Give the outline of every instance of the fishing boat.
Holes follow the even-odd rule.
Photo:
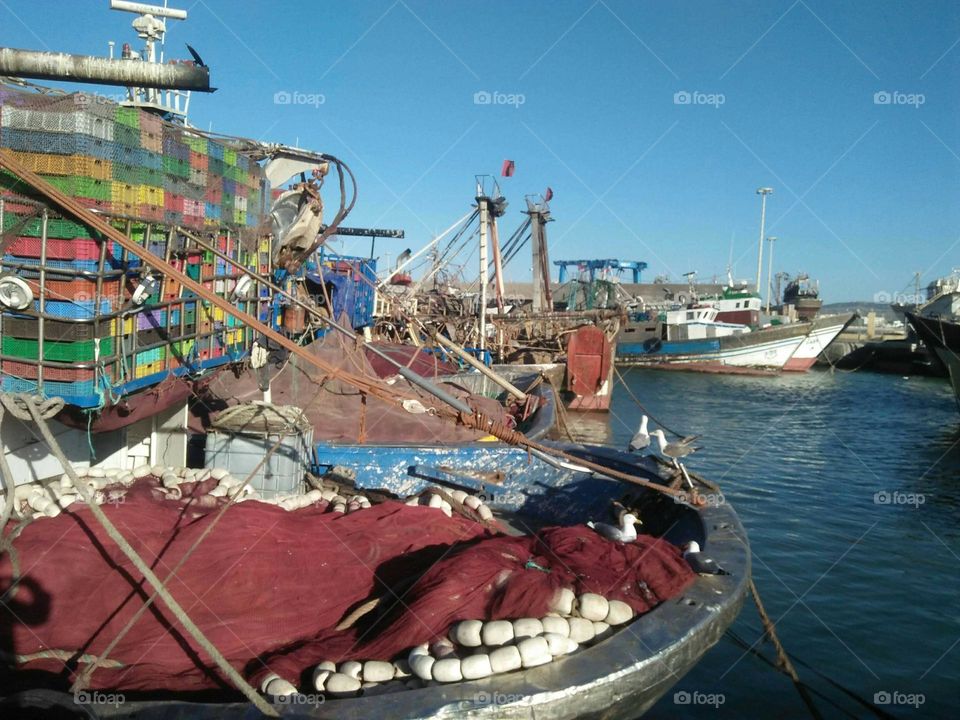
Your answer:
[[[955,317],[931,317],[917,314],[909,311],[905,311],[905,316],[920,338],[928,348],[932,349],[943,364],[947,367],[951,383],[957,398],[958,408],[960,410],[960,324]]]
[[[819,295],[819,284],[815,281],[811,281],[808,275],[800,272],[796,277],[790,279],[783,292],[781,310],[787,306],[792,306],[800,320],[811,321],[816,317],[822,305],[822,301]],[[778,275],[778,287],[779,285],[780,275]]]
[[[798,372],[805,372],[811,368],[823,352],[857,317],[857,313],[818,316],[811,320],[811,330],[791,357],[787,361],[783,368],[785,371]]]
[[[594,530],[548,528],[608,516],[611,500],[639,511],[645,539],[668,557],[693,541],[706,551],[724,574],[697,575],[676,595],[660,602],[622,628],[602,629],[602,637],[545,664],[475,679],[425,683],[408,674],[345,692],[318,695],[310,679],[313,668],[296,665],[309,652],[300,644],[278,655],[266,650],[248,675],[266,685],[273,709],[295,709],[300,717],[394,718],[475,717],[531,714],[546,718],[606,717],[631,719],[643,714],[716,643],[735,618],[749,589],[750,559],[745,532],[731,506],[718,501],[698,508],[641,487],[633,489],[603,473],[623,472],[663,485],[669,474],[650,459],[607,449],[557,444],[550,449],[564,451],[568,458],[560,462],[531,457],[523,448],[488,447],[483,469],[499,468],[500,476],[476,472],[472,463],[441,470],[441,457],[421,454],[410,448],[395,455],[396,469],[373,475],[365,459],[346,452],[326,458],[342,475],[345,468],[354,470],[356,492],[390,491],[402,497],[433,488],[456,494],[459,489],[480,498],[503,523],[501,531],[477,543],[525,543],[521,535],[542,532],[545,543],[557,533],[579,533],[583,540],[597,542]],[[182,695],[167,687],[154,691],[142,683],[163,674],[164,642],[154,647],[148,669],[144,665],[142,641],[115,647],[113,658],[123,666],[103,667],[104,678],[124,677],[136,690],[94,682],[78,696],[41,680],[47,672],[62,676],[61,662],[23,651],[25,675],[7,675],[0,710],[17,713],[39,706],[77,711],[86,701],[99,717],[250,717],[251,706],[225,687]],[[248,532],[259,533],[261,513],[274,525],[297,522],[299,528],[347,527],[351,519],[378,518],[389,509],[393,517],[412,517],[425,541],[430,539],[429,523],[438,529],[447,523],[471,527],[458,517],[449,519],[432,507],[413,507],[392,501],[340,515],[329,526],[329,514],[310,507],[288,511],[249,501],[226,511],[221,532],[229,534],[233,514],[242,515]],[[36,520],[34,525],[52,532],[73,522],[93,526],[88,511],[79,505],[56,518]],[[152,512],[134,485],[124,503],[103,506],[119,522],[129,512]],[[556,558],[540,553],[526,562],[537,581],[561,570]],[[261,649],[261,638],[247,638],[235,610],[219,605],[217,626],[230,617],[241,640]],[[258,563],[291,563],[290,549],[280,544],[277,559],[265,542]],[[21,560],[31,566],[31,532],[40,532],[32,526],[20,535]],[[282,635],[283,623],[258,614],[256,623]],[[195,533],[209,521],[203,509],[193,511]],[[57,633],[41,621],[30,630],[44,638]],[[92,655],[111,637],[99,637],[85,646]],[[175,545],[164,553],[165,562],[175,563],[181,548]],[[427,642],[433,633],[414,624],[413,634]],[[469,547],[452,548],[453,558],[468,558]],[[48,566],[41,563],[30,572],[44,578]],[[233,588],[237,574],[228,574],[220,583]],[[54,594],[49,600],[55,610],[64,599]],[[8,578],[8,565],[0,560],[0,577]],[[291,686],[275,684],[276,676],[288,679]],[[215,591],[208,601],[216,605],[221,594]],[[346,661],[337,661],[335,668],[347,671]],[[414,587],[409,598],[412,604],[420,589]]]
[[[741,324],[718,322],[718,308],[710,300],[660,312],[650,310],[633,312],[618,336],[616,354],[618,364],[716,372],[774,372],[783,369],[810,333],[812,326],[808,323],[792,323],[770,326],[757,330]]]

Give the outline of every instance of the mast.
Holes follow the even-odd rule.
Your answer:
[[[488,242],[489,206],[490,199],[484,194],[481,184],[478,178],[477,187],[477,200],[479,211],[480,230],[479,249],[480,276],[479,323],[479,341],[478,346],[480,350],[484,350],[486,342],[486,317],[488,274]]]

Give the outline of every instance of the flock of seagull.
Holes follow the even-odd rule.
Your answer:
[[[629,443],[627,448],[634,453],[639,453],[651,447],[653,437],[657,439],[660,455],[671,460],[675,468],[681,472],[689,488],[693,489],[693,484],[681,460],[701,448],[693,445],[696,435],[683,437],[673,442],[668,442],[663,430],[659,428],[649,432],[649,417],[642,414],[640,427]],[[611,540],[626,543],[634,542],[637,538],[637,525],[642,523],[637,516],[629,512],[621,512],[619,527],[597,521],[586,524],[601,535]],[[683,555],[694,571],[700,574],[726,574],[715,562],[701,552],[698,542],[690,542],[683,549]]]

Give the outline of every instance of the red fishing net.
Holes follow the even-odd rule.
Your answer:
[[[547,529],[535,536],[508,537],[455,514],[451,519],[435,509],[388,502],[341,516],[312,507],[293,512],[252,500],[232,506],[166,587],[229,662],[255,683],[270,670],[295,682],[321,660],[391,659],[412,646],[444,636],[452,622],[462,619],[499,619],[543,616],[557,587],[571,587],[577,594],[589,591],[624,600],[640,613],[683,590],[694,577],[674,546],[647,536],[630,545],[611,543],[584,526]],[[0,607],[0,650],[23,657],[51,650],[99,655],[153,591],[83,505],[75,504],[57,518],[34,521],[13,543],[22,575],[17,596]],[[229,686],[163,601],[156,601],[106,659],[122,666],[97,669],[91,687],[124,690],[166,689],[186,691]],[[214,519],[217,507],[201,507],[194,501],[160,500],[155,480],[140,480],[119,503],[101,507],[144,559],[163,580]],[[19,666],[71,677],[63,661],[46,657]],[[360,605],[383,596],[380,606],[343,631],[335,628]],[[0,594],[10,587],[13,575],[9,554],[0,558]]]

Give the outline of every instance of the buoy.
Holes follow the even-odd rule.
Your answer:
[[[401,658],[393,662],[394,674],[394,678],[408,678],[411,674],[411,669],[407,659]]]
[[[336,672],[336,665],[330,661],[325,661],[318,664],[314,669],[312,679],[315,689],[319,692],[324,692],[325,688],[325,683],[329,676]]]
[[[161,475],[161,482],[164,486],[168,488],[177,486],[179,484],[180,480],[179,476],[170,472],[166,472]]]
[[[517,640],[524,638],[540,636],[544,631],[544,627],[539,619],[531,618],[523,618],[512,621],[514,636]]]
[[[375,683],[386,682],[392,680],[394,676],[394,666],[390,662],[371,660],[363,663],[362,676],[364,682],[371,682]]]
[[[356,661],[346,661],[339,665],[338,672],[356,679],[360,679],[363,668],[363,664]]]
[[[228,493],[228,489],[226,487],[218,485],[210,490],[208,494],[212,497],[226,497]]]
[[[534,667],[548,663],[552,660],[552,656],[550,652],[548,642],[542,637],[535,637],[522,640],[516,645],[520,653],[523,667],[528,668]]]
[[[568,621],[570,629],[570,638],[579,644],[583,644],[593,639],[595,632],[593,622],[584,618],[575,617],[571,617]]]
[[[95,467],[91,467],[87,469],[86,474],[87,477],[96,478],[103,478],[107,477],[106,471],[102,468]]]
[[[159,478],[163,476],[163,474],[167,472],[167,467],[160,465],[152,465],[151,468],[151,474],[154,476]]]
[[[513,671],[519,669],[522,665],[522,658],[517,646],[511,645],[495,649],[489,655],[491,667],[493,672],[498,674]]]
[[[143,464],[135,467],[132,472],[135,478],[139,479],[150,476],[152,474],[152,470],[151,466]]]
[[[438,495],[434,493],[430,493],[427,505],[432,508],[440,508],[442,504],[442,498]]]
[[[456,650],[452,642],[446,638],[442,638],[431,644],[430,649],[430,654],[437,659],[448,657],[455,654]]]
[[[581,617],[593,621],[601,621],[606,617],[608,610],[608,601],[603,596],[593,593],[585,593],[578,598],[577,608]]]
[[[593,621],[594,631],[594,639],[598,639],[606,635],[610,629],[610,625],[605,622],[601,621]]]
[[[462,490],[455,490],[450,493],[452,499],[462,504],[467,496],[466,492]]]
[[[481,632],[483,626],[483,622],[478,620],[467,620],[457,623],[452,629],[450,635],[451,639],[458,644],[465,647],[478,647],[482,645]]]
[[[345,674],[341,672],[333,673],[326,679],[325,686],[325,692],[335,695],[347,695],[358,692],[361,688],[361,681],[357,678]]]
[[[264,681],[263,690],[267,695],[278,698],[288,698],[298,693],[296,687],[289,682],[275,675],[271,675]]]
[[[436,661],[433,657],[428,655],[411,655],[409,659],[409,665],[413,674],[422,680],[428,681],[432,679],[432,667]]]
[[[571,652],[577,648],[577,644],[565,636],[555,633],[545,633],[542,637],[547,641],[550,653],[554,657],[560,656]]]
[[[568,588],[561,588],[556,592],[549,605],[550,609],[553,610],[563,616],[570,616],[573,611],[574,604],[576,597],[572,590]]]
[[[540,621],[545,633],[559,634],[565,637],[569,637],[570,631],[569,624],[565,618],[557,616],[544,616]]]
[[[209,471],[209,474],[212,479],[219,481],[230,474],[228,470],[221,468],[214,468]]]
[[[463,501],[464,505],[476,511],[482,504],[481,500],[475,496],[471,495],[467,495]]]
[[[436,660],[432,667],[431,672],[433,679],[439,682],[458,682],[463,680],[460,658],[451,657]]]
[[[608,611],[606,616],[602,621],[610,625],[615,626],[628,622],[633,619],[634,612],[631,606],[624,602],[617,600],[610,600],[608,603]]]
[[[512,622],[500,620],[502,621],[491,621],[484,623],[481,633],[481,637],[484,645],[495,647],[502,646],[512,641],[514,637]]]
[[[477,511],[482,521],[491,521],[493,518],[493,514],[490,508],[486,504],[481,504],[477,510]]]
[[[487,677],[493,673],[489,655],[484,652],[464,658],[461,662],[461,671],[463,678],[469,680]]]

